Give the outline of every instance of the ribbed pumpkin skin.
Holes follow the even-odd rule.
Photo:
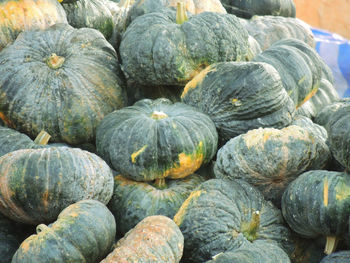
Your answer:
[[[10,152],[21,149],[31,149],[34,143],[31,138],[24,134],[10,128],[0,126],[0,157]]]
[[[166,180],[166,188],[160,188],[150,183],[139,182],[126,179],[119,175],[114,177],[114,193],[108,205],[109,208],[114,215],[118,224],[118,231],[122,234],[124,234],[131,229],[138,223],[146,217],[154,215],[164,215],[172,219],[182,204],[189,195],[192,190],[205,180],[199,176],[194,174],[183,179],[173,180]]]
[[[95,200],[84,200],[73,204],[64,209],[59,215],[56,221],[48,226],[40,225],[37,228],[37,234],[29,237],[23,242],[12,259],[12,263],[26,262],[30,263],[34,262],[39,263],[93,263],[98,262],[106,256],[112,247],[116,231],[116,227],[114,217],[105,205]]]
[[[97,29],[103,34],[106,39],[109,39],[112,35],[114,27],[113,22],[113,16],[112,14],[106,5],[104,0],[79,0],[72,3],[61,3],[67,15],[67,19],[69,24],[76,28],[80,28],[84,27]]]
[[[214,124],[209,117],[194,108],[182,103],[173,103],[166,99],[161,99],[153,100],[146,99],[137,102],[133,106],[127,107],[109,114],[105,117],[98,127],[96,139],[96,145],[98,154],[124,176],[137,181],[151,181],[158,178],[167,178],[174,179],[186,177],[198,169],[201,165],[209,162],[216,152],[218,137]],[[152,117],[152,113],[165,113],[167,117],[156,119]]]
[[[305,129],[311,134],[315,137],[326,143],[328,138],[328,134],[326,129],[324,127],[313,122],[310,118],[303,116],[297,115],[299,116],[296,116],[291,124],[291,125],[295,125],[301,127]]]
[[[201,72],[191,81],[186,86],[181,96],[182,102],[198,108],[212,118],[218,131],[220,140],[225,142],[234,137],[253,129],[261,127],[267,127],[282,128],[289,125],[292,120],[294,113],[294,104],[283,87],[279,73],[270,65],[265,63],[249,62],[227,62],[225,63],[218,63],[211,65]]]
[[[20,237],[17,231],[17,227],[15,223],[7,218],[1,214],[0,215],[0,253],[1,257],[0,259],[0,263],[6,263],[11,262],[12,258],[19,246],[21,241]]]
[[[290,184],[284,193],[282,199],[282,211],[285,219],[291,228],[301,236],[309,238],[315,238],[319,236],[343,236],[347,231],[350,208],[350,175],[345,173],[337,172],[332,172],[324,170],[315,170],[306,172],[301,175]]]
[[[13,42],[20,32],[35,29],[40,29],[42,30],[56,23],[67,23],[66,15],[64,10],[57,0],[0,0],[0,51],[7,45]]]
[[[318,112],[314,120],[314,122],[327,128],[327,125],[328,123],[331,119],[333,114],[339,109],[344,106],[349,105],[350,105],[350,98],[342,98],[344,99],[337,100],[327,105],[322,109]]]
[[[346,251],[341,251],[335,252],[323,258],[320,262],[321,263],[343,263],[350,262],[350,251],[348,250]]]
[[[121,239],[118,242],[115,246],[115,249],[100,263],[112,263],[116,262],[121,263],[133,262],[176,263],[180,262],[183,253],[184,241],[183,235],[177,225],[169,218],[165,216],[159,215],[157,216],[151,216],[147,217],[140,222]]]
[[[14,123],[16,129],[24,132],[33,138],[42,130],[47,131],[52,137],[53,142],[66,142],[72,144],[77,144],[94,140],[96,125],[108,113],[125,105],[126,101],[121,87],[122,83],[119,74],[120,70],[116,53],[113,48],[97,30],[84,28],[80,29],[73,29],[70,25],[58,24],[43,31],[31,31],[23,32],[12,45],[2,51],[0,57],[0,112]],[[54,53],[65,59],[61,67],[54,69],[48,66],[44,61]]]
[[[249,56],[248,33],[235,16],[210,12],[206,12],[189,17],[189,20],[180,25],[175,22],[175,12],[163,10],[163,13],[158,12],[147,14],[136,18],[128,27],[126,31],[123,35],[119,50],[122,62],[122,68],[128,81],[137,84],[154,86],[163,85],[168,85],[183,86],[197,74],[201,70],[212,63],[224,61],[238,61],[247,60]]]
[[[306,129],[293,125],[280,130],[271,128],[259,129],[255,129],[232,139],[223,146],[218,152],[214,170],[217,178],[236,179],[242,179],[254,186],[263,193],[265,199],[272,201],[276,206],[280,207],[281,198],[284,191],[291,181],[305,171],[312,169],[323,169],[327,164],[330,159],[330,151],[324,140],[319,139],[311,134]]]
[[[37,224],[45,222],[52,222],[64,208],[71,204],[84,199],[93,199],[98,200],[105,204],[109,202],[113,192],[113,177],[112,172],[108,165],[98,156],[77,148],[59,147],[53,147],[41,149],[29,149],[19,150],[12,152],[0,157],[0,211],[8,217],[16,221],[31,224]]]
[[[252,214],[256,211],[260,211],[260,223],[257,232],[256,237],[252,239],[253,245],[256,238],[260,240],[274,240],[289,253],[292,246],[289,239],[290,232],[283,222],[282,216],[279,210],[274,207],[270,202],[265,201],[261,193],[253,187],[244,181],[240,180],[233,181],[220,179],[212,179],[203,183],[193,191],[180,208],[174,218],[175,223],[180,227],[185,239],[184,262],[202,262],[209,260],[220,252],[233,251],[238,248],[244,243],[249,242],[243,229],[243,225],[249,223],[252,218]]]

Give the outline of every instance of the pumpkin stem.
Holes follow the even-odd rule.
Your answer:
[[[165,178],[157,178],[154,183],[154,186],[159,189],[163,189],[167,187]]]
[[[163,112],[158,111],[154,111],[151,116],[151,118],[154,118],[152,119],[158,120],[163,119],[168,117],[168,115]]]
[[[52,69],[56,69],[60,68],[63,64],[65,60],[65,58],[57,55],[54,53],[52,53],[46,60],[46,64]]]
[[[187,14],[186,13],[186,9],[184,3],[185,2],[178,2],[177,5],[176,19],[176,23],[180,25],[184,23],[184,22],[188,20]]]
[[[260,212],[258,211],[254,211],[256,212],[253,212],[251,221],[248,223],[243,222],[242,227],[242,232],[245,237],[250,241],[254,241],[257,237],[257,232],[259,228],[260,222]]]
[[[41,224],[37,226],[36,229],[36,233],[38,234],[43,231],[49,229],[49,227],[44,224]]]
[[[338,237],[332,236],[327,236],[326,239],[326,244],[324,252],[328,255],[334,252],[336,249],[339,239]]]
[[[35,144],[40,145],[47,145],[48,142],[51,137],[52,136],[45,131],[43,129],[37,136],[34,141]]]

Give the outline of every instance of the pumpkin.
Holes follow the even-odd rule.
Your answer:
[[[182,256],[184,243],[183,235],[177,225],[168,217],[160,215],[153,216],[148,216],[140,222],[121,239],[117,243],[114,247],[114,250],[100,263],[125,262],[146,262],[169,263],[179,263]]]
[[[292,125],[300,126],[301,127],[308,131],[311,135],[324,142],[327,143],[328,135],[327,131],[324,127],[313,122],[311,119],[304,116],[297,115],[291,124]]]
[[[124,176],[137,181],[151,181],[158,178],[167,178],[174,179],[186,177],[196,171],[201,165],[209,162],[216,153],[218,137],[214,124],[209,117],[190,106],[180,103],[173,103],[167,99],[161,99],[154,100],[146,99],[137,102],[132,106],[126,107],[111,113],[105,117],[97,128],[96,143],[97,152],[103,159]]]
[[[122,39],[119,50],[122,62],[122,68],[129,82],[141,85],[152,86],[178,86],[182,87],[200,71],[207,66],[213,63],[223,61],[228,61],[247,60],[249,56],[248,33],[235,16],[210,12],[206,12],[191,16],[187,17],[183,5],[179,4],[177,14],[173,11],[169,9],[162,9],[162,12],[156,12],[143,15],[138,17],[127,27]]]
[[[11,152],[0,157],[0,212],[13,220],[29,224],[36,224],[44,222],[50,222],[56,219],[59,213],[66,207],[71,204],[84,199],[95,199],[107,204],[111,198],[113,191],[113,175],[111,170],[107,164],[98,156],[83,150],[77,148],[61,147],[52,147],[40,149],[24,149]]]
[[[257,0],[247,0],[243,1],[239,0],[221,0],[224,7],[228,13],[236,15],[240,17],[249,18],[255,15],[270,15],[288,17],[295,17],[296,13],[295,5],[293,0],[263,0],[265,1]]]
[[[67,23],[66,15],[64,10],[57,0],[0,0],[0,51],[9,44],[10,44],[16,39],[20,32],[35,29],[40,29],[42,30],[56,23]]]
[[[179,226],[185,238],[184,257],[184,262],[203,262],[222,252],[234,251],[247,242],[254,244],[256,240],[270,240],[274,241],[288,253],[294,249],[290,239],[290,231],[284,224],[281,212],[270,203],[265,200],[260,192],[252,186],[242,180],[236,180],[212,179],[202,183],[194,190],[181,206],[174,218],[175,223]]]
[[[303,173],[288,186],[282,197],[282,210],[284,218],[291,228],[294,231],[303,237],[308,238],[327,237],[327,241],[325,249],[326,255],[335,251],[338,240],[347,232],[350,209],[350,175],[346,173],[328,171],[324,170],[314,170]]]
[[[333,112],[334,113],[340,108],[347,105],[350,105],[350,98],[345,98],[337,100],[336,100],[333,102],[327,105],[326,105],[317,113],[315,119],[314,117],[314,122],[327,128],[327,125],[330,120],[331,120],[332,116]]]
[[[123,234],[124,234],[131,229],[145,217],[155,215],[162,215],[173,218],[177,211],[193,189],[202,182],[205,181],[200,176],[193,174],[183,179],[173,180],[159,179],[152,183],[132,181],[120,175],[115,176],[114,181],[114,190],[113,195],[108,205],[109,208],[115,217],[118,224],[118,231]]]
[[[36,234],[32,235],[22,242],[12,259],[12,263],[23,262],[35,262],[39,263],[50,262],[60,262],[93,263],[98,262],[104,258],[109,252],[113,245],[116,229],[114,217],[104,204],[95,200],[83,200],[70,205],[59,214],[57,220],[48,226],[41,224],[36,227]]]
[[[335,252],[329,255],[328,255],[321,260],[320,263],[340,263],[349,262],[350,260],[350,250],[344,250],[346,251],[341,251]]]
[[[191,81],[187,83],[181,96],[182,102],[196,107],[208,115],[213,121],[218,131],[220,140],[222,144],[234,137],[253,129],[261,127],[267,127],[282,128],[289,125],[293,118],[294,114],[294,104],[283,87],[280,75],[274,67],[266,63],[256,62],[223,62],[213,64],[209,66],[201,72]]]
[[[121,74],[116,53],[112,46],[107,42],[101,33],[96,30],[87,28],[75,29],[65,24],[57,24],[43,31],[29,31],[21,33],[14,43],[0,53],[0,112],[14,124],[14,128],[25,133],[31,137],[35,137],[41,130],[47,131],[52,137],[52,142],[65,142],[75,145],[85,142],[94,142],[96,125],[108,113],[125,105],[126,101],[124,97]]]

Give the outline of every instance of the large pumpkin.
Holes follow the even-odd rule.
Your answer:
[[[93,263],[98,262],[104,258],[109,252],[112,247],[115,238],[116,228],[114,217],[105,205],[95,200],[83,200],[69,206],[62,211],[55,222],[47,226],[43,224],[38,225],[36,229],[37,233],[24,240],[12,259],[12,263],[30,263],[34,262],[39,263],[65,263],[69,262],[80,263]]]
[[[77,148],[61,147],[50,147],[52,148],[34,149],[25,149],[12,152],[0,157],[0,212],[12,219],[16,221],[31,224],[36,224],[44,222],[52,222],[63,209],[71,204],[84,199],[93,199],[98,200],[105,204],[109,202],[113,192],[113,177],[112,172],[108,165],[98,156],[83,150]]]
[[[66,15],[64,10],[57,0],[0,0],[0,51],[7,45],[14,41],[20,32],[35,29],[40,29],[42,30],[56,23],[67,23]]]
[[[173,103],[166,99],[153,100],[145,99],[136,103],[132,106],[121,109],[107,115],[97,128],[96,145],[98,154],[118,171],[125,176],[137,181],[151,181],[158,178],[169,178],[174,179],[186,177],[198,169],[201,165],[209,162],[216,153],[218,137],[215,126],[209,117],[194,108],[182,103]]]
[[[14,43],[0,53],[0,113],[11,121],[16,129],[34,137],[42,130],[47,131],[52,137],[52,142],[63,141],[72,144],[77,144],[94,140],[96,127],[100,120],[108,113],[125,105],[126,100],[123,96],[121,74],[116,52],[113,48],[97,30],[85,28],[81,29],[74,29],[70,26],[65,24],[57,24],[43,31],[29,31],[21,33]]]

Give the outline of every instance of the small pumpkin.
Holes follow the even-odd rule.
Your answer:
[[[209,117],[192,107],[181,103],[173,103],[167,99],[162,98],[154,100],[146,99],[137,102],[133,105],[108,114],[102,121],[97,129],[96,144],[98,154],[116,170],[124,176],[137,181],[151,181],[158,178],[165,178],[174,179],[186,177],[196,171],[201,165],[209,162],[216,153],[218,137],[215,126]]]
[[[98,262],[104,258],[110,251],[113,245],[116,229],[114,217],[104,204],[95,200],[83,200],[70,205],[61,212],[55,222],[47,226],[43,224],[38,225],[36,229],[36,234],[32,235],[22,242],[12,259],[12,263],[24,263],[28,262],[47,263],[51,262],[62,263],[70,262],[81,263],[93,263]]]
[[[113,175],[111,170],[107,164],[98,156],[83,150],[77,148],[61,147],[52,147],[40,149],[24,149],[11,152],[0,157],[0,212],[13,220],[29,224],[37,224],[45,222],[52,222],[64,208],[71,204],[84,199],[95,199],[107,204],[111,198],[113,191]]]
[[[184,244],[184,239],[180,230],[173,220],[165,216],[159,215],[149,216],[140,222],[121,239],[117,243],[114,247],[114,250],[100,263],[127,262],[146,262],[169,263],[179,263],[182,256]]]

